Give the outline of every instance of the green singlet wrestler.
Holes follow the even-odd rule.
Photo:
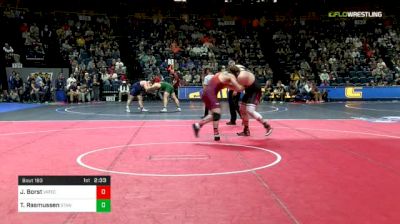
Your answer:
[[[174,87],[170,84],[166,82],[155,82],[151,81],[151,86],[148,88],[146,88],[146,92],[151,91],[159,90],[164,92],[163,95],[163,110],[162,108],[161,112],[167,112],[167,106],[169,97],[171,96],[171,97],[174,101],[176,105],[176,111],[181,111],[180,104],[179,106],[179,101],[174,91]]]

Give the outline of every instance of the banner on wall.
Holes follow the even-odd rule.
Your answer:
[[[400,99],[400,86],[389,86],[385,87],[328,87],[322,88],[327,91],[329,100],[368,100],[391,99]]]
[[[327,90],[329,100],[375,100],[396,99],[400,99],[400,86],[376,87],[359,87],[353,86],[351,87],[329,87],[321,88]],[[179,88],[178,98],[184,100],[197,100],[201,99],[201,95],[203,90],[201,86],[185,86]],[[228,93],[228,89],[224,88],[218,95],[218,99],[227,99]]]
[[[185,87],[180,87],[178,93],[178,98],[181,100],[197,100],[201,99],[201,96],[203,89],[201,86],[183,86]],[[228,93],[228,89],[226,88],[224,89],[222,89],[218,94],[218,98],[221,99],[227,99]]]

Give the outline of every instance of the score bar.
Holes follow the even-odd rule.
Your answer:
[[[111,180],[110,176],[18,176],[18,211],[21,212],[111,212]]]

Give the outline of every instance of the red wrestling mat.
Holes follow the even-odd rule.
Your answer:
[[[210,124],[201,130],[199,138],[194,138],[189,121],[101,121],[35,122],[0,122],[1,157],[0,212],[2,223],[13,224],[28,223],[32,224],[77,223],[133,223],[148,224],[161,223],[166,224],[189,223],[209,224],[240,223],[250,224],[263,223],[381,223],[400,223],[400,150],[400,124],[371,123],[353,120],[273,120],[271,124],[275,130],[270,137],[263,137],[263,129],[256,122],[251,123],[252,137],[237,137],[234,133],[240,131],[240,126],[221,126],[220,130],[222,137],[219,143],[212,141],[212,128]],[[18,213],[18,175],[111,175],[111,213]]]

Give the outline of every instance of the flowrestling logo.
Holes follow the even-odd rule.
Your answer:
[[[382,11],[332,11],[328,13],[328,17],[333,17],[350,18],[375,18],[384,16]]]

